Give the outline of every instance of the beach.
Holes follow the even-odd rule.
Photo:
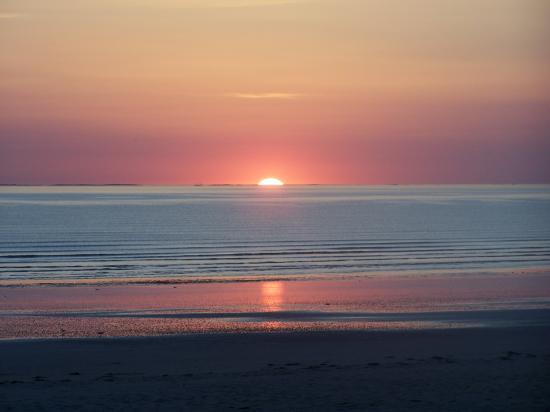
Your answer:
[[[138,285],[24,286],[1,288],[0,407],[4,410],[249,410],[268,411],[291,410],[353,410],[546,411],[550,406],[550,289],[546,270],[505,272],[376,277],[344,280],[145,284]]]
[[[448,330],[397,331],[344,331],[297,333],[204,334],[165,337],[26,340],[0,342],[2,361],[0,380],[0,406],[5,411],[48,410],[254,410],[263,411],[344,410],[546,411],[550,406],[550,327],[475,328]]]

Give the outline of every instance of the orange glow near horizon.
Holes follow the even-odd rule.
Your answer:
[[[260,186],[283,186],[284,184],[284,182],[279,179],[271,177],[267,178],[265,178],[259,181],[258,184]]]

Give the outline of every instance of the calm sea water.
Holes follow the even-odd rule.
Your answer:
[[[0,187],[0,280],[49,280],[131,278],[275,276],[294,274],[339,274],[429,270],[543,267],[550,267],[550,186],[288,186],[280,188],[240,187],[119,187]]]

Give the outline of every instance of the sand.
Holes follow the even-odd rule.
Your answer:
[[[337,410],[500,411],[547,411],[550,404],[550,327],[524,327],[402,331],[348,331],[289,333],[199,334],[167,337],[68,339],[0,341],[0,409],[8,411],[49,410],[255,410],[263,411],[300,410],[331,411]]]
[[[149,410],[354,411],[550,411],[550,286],[548,273],[525,273],[521,272],[439,277],[391,277],[354,280],[158,285],[29,286],[0,288],[0,411],[65,410]]]
[[[396,276],[324,281],[291,281],[237,282],[202,284],[159,285],[46,286],[0,287],[0,339],[14,338],[81,337],[114,337],[193,333],[284,331],[402,329],[496,326],[546,325],[550,323],[550,276],[547,272],[530,272],[429,276]]]

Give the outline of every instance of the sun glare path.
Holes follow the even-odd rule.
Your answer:
[[[279,179],[271,177],[267,178],[265,178],[258,182],[258,185],[261,186],[280,186],[284,185],[284,182]]]

